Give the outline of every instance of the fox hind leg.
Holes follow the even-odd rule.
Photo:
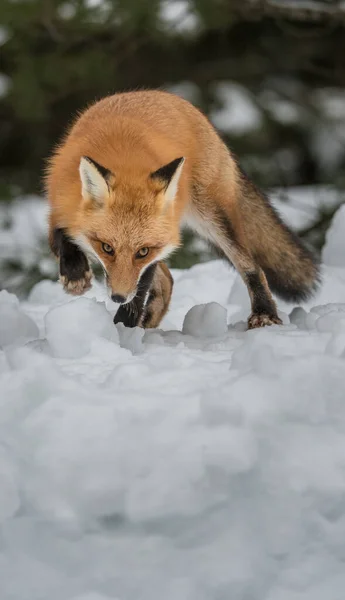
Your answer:
[[[248,271],[244,273],[243,278],[247,286],[251,298],[252,312],[248,320],[248,328],[252,329],[274,324],[282,324],[282,320],[278,317],[276,307],[267,284],[266,278],[263,272],[259,267],[254,271]]]
[[[240,274],[247,287],[251,302],[251,314],[248,320],[248,329],[256,328],[274,324],[283,324],[278,316],[276,306],[271,294],[264,272],[255,262],[245,244],[245,237],[240,227],[240,220],[235,213],[233,220],[219,204],[210,206],[203,204],[201,209],[195,206],[187,219],[187,224],[209,241],[219,251],[221,255],[229,260]]]
[[[222,248],[223,252],[227,256],[241,276],[247,287],[251,302],[251,314],[248,319],[248,329],[252,329],[275,324],[282,324],[281,320],[278,316],[276,306],[269,289],[265,275],[261,268],[254,262],[249,253],[233,241],[231,244]]]

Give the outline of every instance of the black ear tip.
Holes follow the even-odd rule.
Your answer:
[[[88,156],[85,155],[81,157],[82,159],[83,160],[84,160],[89,163],[95,166],[96,166],[97,163],[92,159]]]
[[[111,171],[110,171],[91,158],[87,156],[82,156],[82,158],[94,166],[97,170],[103,177],[103,178],[107,180],[110,176],[111,175]]]
[[[175,171],[180,165],[180,164],[184,162],[185,161],[185,157],[180,157],[175,159],[170,163],[168,164],[176,166],[175,167]]]
[[[185,157],[180,157],[173,160],[169,163],[160,168],[156,171],[151,174],[151,178],[156,179],[163,181],[167,184],[170,182],[178,167],[185,161]]]

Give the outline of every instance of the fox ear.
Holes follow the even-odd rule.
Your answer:
[[[80,176],[82,184],[82,195],[85,201],[91,201],[100,207],[105,203],[109,196],[109,185],[113,177],[112,172],[100,165],[95,161],[88,157],[85,156],[81,158],[79,169]]]
[[[150,178],[161,184],[164,191],[166,201],[166,205],[170,205],[174,200],[178,189],[178,185],[185,159],[183,156],[172,161],[151,174]]]

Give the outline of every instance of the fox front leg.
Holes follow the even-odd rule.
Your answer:
[[[156,328],[158,327],[169,308],[174,282],[168,267],[164,262],[159,262],[156,269],[144,309],[142,317],[138,326],[145,328]]]
[[[147,297],[149,293],[157,266],[155,262],[154,264],[150,265],[143,274],[138,285],[138,292],[131,302],[125,304],[121,304],[114,318],[114,323],[116,324],[121,322],[127,327],[132,328],[140,325],[143,318]]]
[[[66,292],[72,295],[81,295],[91,288],[92,273],[86,256],[83,252],[68,236],[63,228],[56,228],[51,232],[50,243],[52,250],[59,261],[60,280]]]
[[[162,262],[150,266],[144,273],[139,283],[137,296],[129,303],[121,305],[114,318],[114,324],[121,322],[127,327],[157,328],[169,307],[173,286],[173,279],[167,266]]]

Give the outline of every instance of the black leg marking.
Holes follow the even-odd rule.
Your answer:
[[[276,308],[274,303],[272,299],[270,298],[264,285],[260,279],[259,273],[245,273],[245,279],[248,286],[251,292],[252,296],[252,312],[257,315],[264,314],[269,316],[276,317],[277,315]]]
[[[139,325],[140,318],[143,307],[140,303],[137,302],[137,297],[135,297],[130,303],[121,305],[115,315],[113,320],[114,324],[123,323],[125,327],[133,328]]]
[[[236,234],[231,222],[226,213],[221,207],[217,206],[215,216],[216,221],[225,239],[228,239],[232,244],[236,243]]]
[[[88,261],[85,255],[75,243],[69,238],[64,229],[58,228],[53,231],[51,241],[51,247],[53,252],[59,259],[60,280],[66,292],[73,295],[83,295],[91,286],[92,272],[90,269]]]
[[[139,325],[140,320],[144,311],[146,319],[146,310],[145,299],[152,283],[157,264],[155,263],[150,265],[143,274],[139,282],[137,295],[135,297],[130,303],[121,305],[114,317],[114,323],[116,324],[120,322],[126,326],[132,328]]]
[[[54,229],[52,243],[52,249],[55,255],[59,257],[60,261],[60,275],[67,278],[70,281],[77,281],[85,277],[85,273],[89,271],[90,269],[87,258],[77,245],[73,243],[67,235],[64,229]]]

